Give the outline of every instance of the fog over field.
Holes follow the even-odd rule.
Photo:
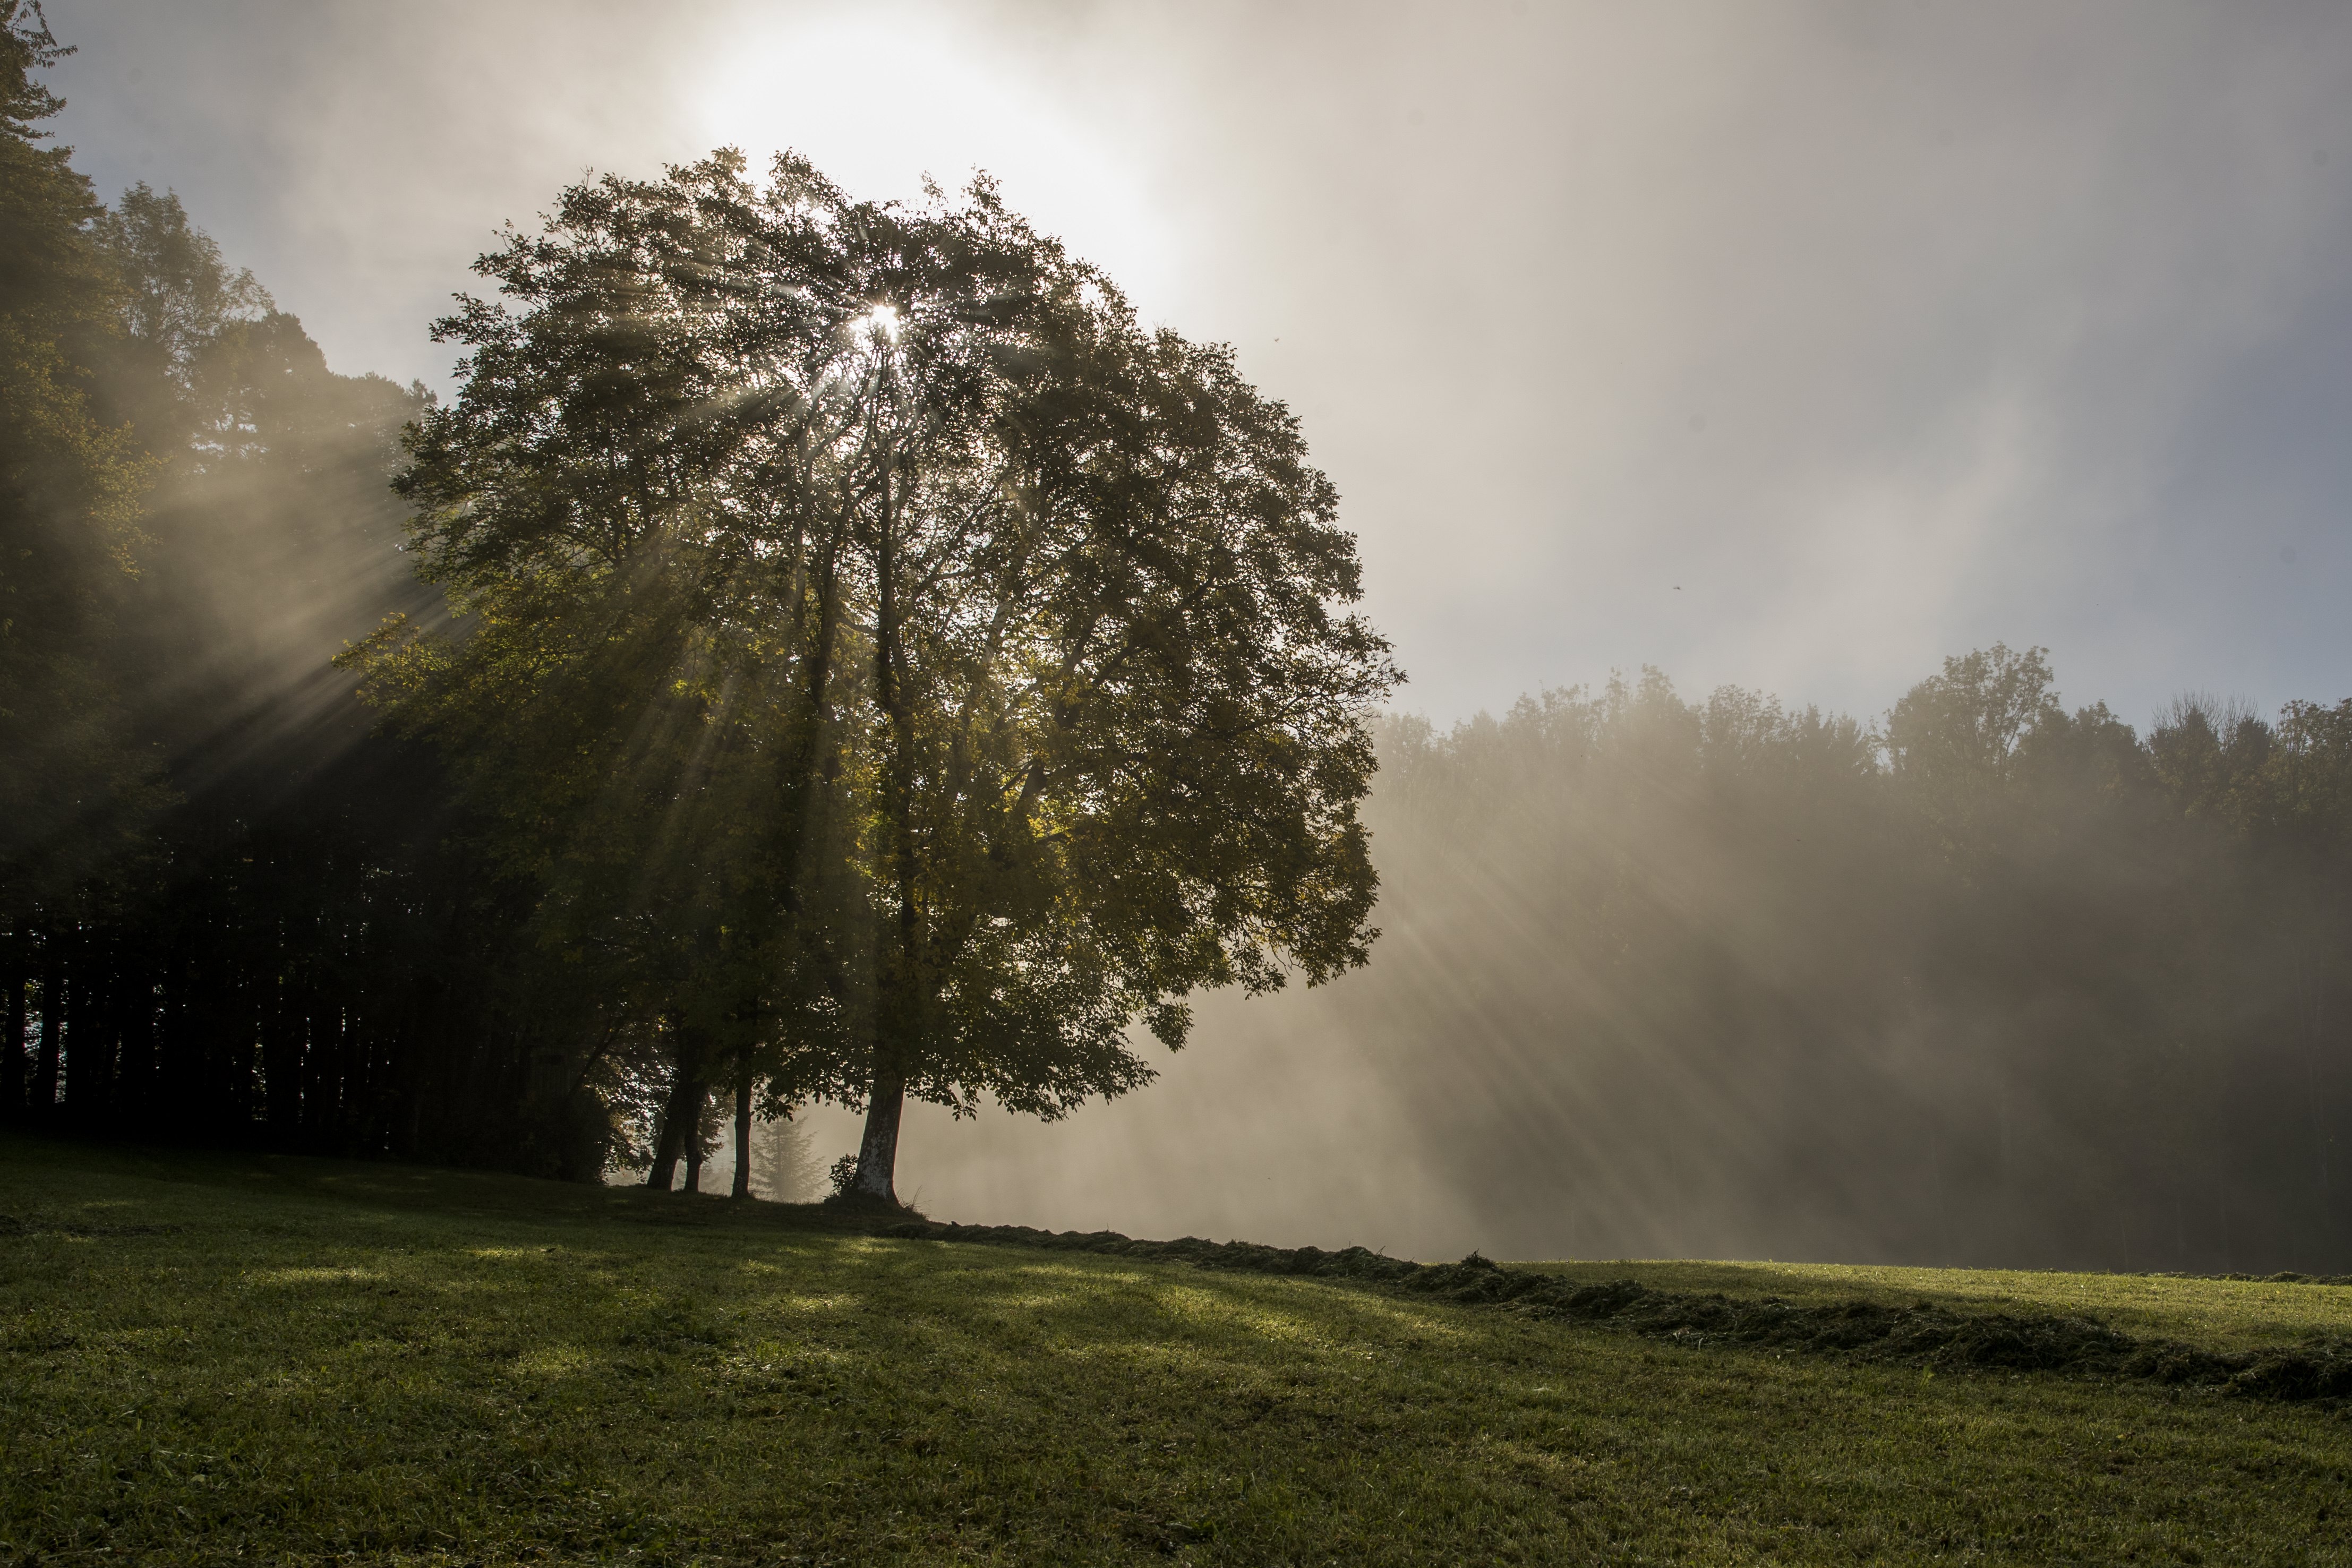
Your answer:
[[[1148,1089],[1055,1122],[911,1106],[898,1190],[936,1218],[1497,1256],[1751,1256],[2210,1269],[2352,1266],[2345,907],[2303,840],[2206,837],[2303,789],[2285,761],[2336,744],[2284,713],[2352,687],[2352,10],[2327,5],[1361,4],[302,4],[52,0],[60,140],[110,202],[137,181],[165,190],[316,339],[333,370],[452,392],[454,350],[426,337],[475,257],[588,171],[645,177],[720,147],[803,153],[853,196],[908,198],[989,172],[1010,205],[1120,283],[1146,322],[1234,347],[1242,374],[1294,411],[1361,545],[1366,610],[1409,676],[1384,716],[1370,821],[1384,889],[1370,966],[1320,989],[1201,999],[1192,1042]],[[1965,789],[1935,759],[1968,723],[1911,695],[1953,655],[1991,648],[2049,661]],[[313,661],[399,594],[373,571],[289,598],[284,660]],[[857,1115],[823,1105],[803,1113],[824,1158],[856,1148]]]

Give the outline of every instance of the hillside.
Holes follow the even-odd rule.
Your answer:
[[[875,1235],[815,1211],[405,1167],[276,1158],[110,1153],[14,1138],[0,1152],[0,1563],[929,1563],[1888,1562],[2352,1562],[2352,1418],[2340,1400],[2228,1392],[2208,1382],[1969,1368],[1883,1354],[1764,1345],[1457,1301],[1378,1280],[1300,1278],[1097,1251]],[[1641,1280],[1655,1300],[2063,1316],[2241,1359],[2352,1333],[2352,1288],[2318,1283],[1677,1264],[1548,1264],[1572,1281]]]

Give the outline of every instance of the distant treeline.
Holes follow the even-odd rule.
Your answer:
[[[2342,1133],[2352,1106],[2352,705],[2291,704],[2273,721],[2214,700],[2180,699],[2142,737],[2100,705],[2063,710],[2043,654],[1999,647],[1948,661],[1872,728],[1728,688],[1694,705],[1657,675],[1548,695],[1440,734],[1412,719],[1390,723],[1370,816],[1383,879],[1382,942],[1371,969],[1320,1003],[1349,1040],[1407,1085],[1433,1161],[1520,1248],[1580,1254],[1819,1257],[2221,1270],[2352,1267],[2352,1174]]]

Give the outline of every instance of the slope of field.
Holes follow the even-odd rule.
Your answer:
[[[2352,1563],[2352,1417],[2331,1401],[2281,1404],[2186,1387],[2006,1373],[1958,1374],[1652,1339],[1360,1286],[1088,1254],[874,1237],[811,1211],[395,1167],[251,1157],[125,1155],[16,1139],[0,1147],[0,1563],[1199,1563],[1934,1562]],[[1675,1288],[2062,1306],[2239,1348],[2341,1329],[2343,1286],[1919,1273],[1893,1278],[1722,1265],[1553,1265]]]

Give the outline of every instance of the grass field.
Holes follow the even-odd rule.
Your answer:
[[[1802,1303],[1860,1300],[1895,1304],[1928,1301],[1958,1311],[2021,1310],[2090,1315],[2120,1330],[2147,1336],[2183,1340],[2214,1350],[2248,1350],[2326,1336],[2352,1338],[2352,1287],[2333,1284],[2039,1271],[1763,1263],[1605,1261],[1528,1263],[1519,1266],[1590,1281],[1630,1278],[1664,1291],[1719,1292],[1735,1298],[1774,1297]]]
[[[0,1563],[2352,1563],[2352,1413],[2153,1385],[1950,1373],[1656,1341],[1340,1284],[1080,1254],[873,1238],[805,1210],[397,1167],[224,1155],[149,1156],[0,1140]],[[2231,1348],[2352,1330],[2352,1286],[1730,1264],[1549,1264],[1665,1288],[2084,1312],[2128,1328]]]

